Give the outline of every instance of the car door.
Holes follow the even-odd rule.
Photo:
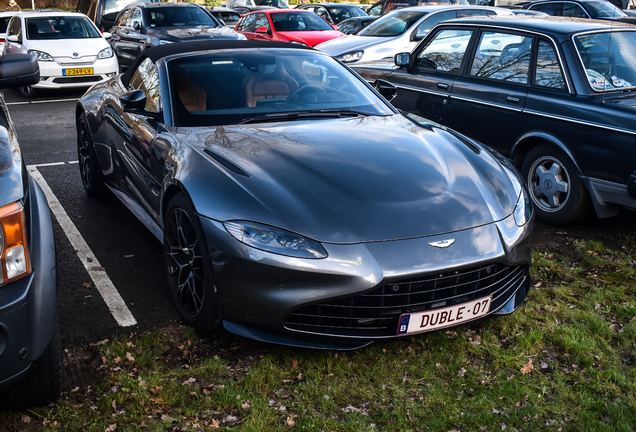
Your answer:
[[[409,68],[400,68],[391,74],[390,81],[399,88],[398,92],[393,104],[403,110],[415,113],[447,126],[451,120],[450,105],[450,98],[455,80],[459,78],[464,67],[465,54],[468,50],[474,30],[470,28],[457,27],[440,29],[423,44],[414,51]]]
[[[159,139],[159,131],[163,128],[162,123],[158,118],[162,109],[159,82],[159,75],[156,65],[147,57],[132,75],[129,85],[129,89],[141,89],[146,95],[146,111],[157,114],[157,116],[134,113],[125,111],[121,114],[123,121],[128,128],[127,133],[119,135],[123,138],[117,146],[118,153],[124,157],[120,159],[125,166],[133,191],[147,211],[158,221],[160,205],[161,187],[169,146],[164,140]]]
[[[463,75],[454,82],[452,90],[452,114],[449,126],[506,154],[514,143],[522,128],[522,112],[525,105],[529,82],[531,53],[533,42],[533,35],[509,31],[482,29],[477,37],[466,69]]]
[[[147,39],[145,33],[145,29],[142,11],[140,7],[134,7],[124,14],[123,12],[116,21],[113,34],[115,38],[111,37],[111,43],[117,56],[122,69],[129,67],[138,54],[143,50]]]

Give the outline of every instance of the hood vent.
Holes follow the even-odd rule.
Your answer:
[[[250,177],[250,175],[245,171],[237,165],[220,155],[206,148],[203,151],[221,165],[228,170],[235,174],[245,177]]]

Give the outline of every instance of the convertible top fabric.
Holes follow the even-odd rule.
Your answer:
[[[201,51],[229,49],[266,48],[282,48],[305,49],[311,49],[313,48],[295,44],[280,42],[261,41],[249,40],[210,40],[204,41],[180,42],[157,46],[150,47],[140,53],[132,64],[121,77],[122,84],[127,87],[134,72],[140,63],[149,58],[154,62],[161,58],[181,53],[185,53]]]

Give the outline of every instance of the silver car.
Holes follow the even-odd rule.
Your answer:
[[[391,58],[399,52],[410,52],[427,33],[434,26],[442,21],[455,18],[480,15],[512,15],[509,9],[484,6],[465,6],[439,5],[437,6],[423,6],[400,9],[389,13],[381,17],[356,34],[328,41],[316,46],[316,48],[328,54],[345,63],[376,61],[386,58]]]

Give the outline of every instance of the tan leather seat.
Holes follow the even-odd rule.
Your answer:
[[[206,93],[203,88],[194,83],[185,69],[179,69],[178,78],[178,93],[181,101],[187,110],[191,112],[194,111],[206,111]]]
[[[255,107],[258,100],[265,99],[286,99],[292,92],[298,88],[298,83],[287,72],[282,65],[276,65],[272,64],[266,66],[264,71],[257,73],[248,80],[245,86],[246,101],[249,107]]]

